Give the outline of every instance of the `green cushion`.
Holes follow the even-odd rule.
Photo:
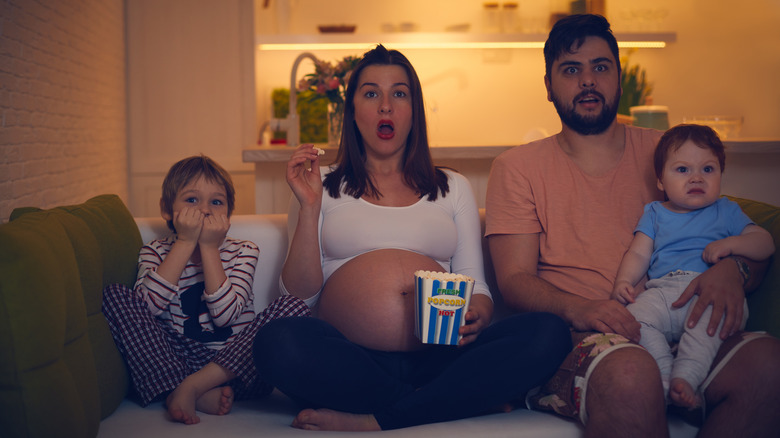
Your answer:
[[[101,195],[82,204],[45,210],[30,207],[14,210],[9,223],[0,225],[0,352],[0,407],[4,413],[0,418],[0,430],[11,431],[10,436],[95,436],[100,419],[112,414],[127,393],[128,376],[101,310],[103,287],[110,283],[134,284],[137,256],[142,243],[135,221],[121,200],[116,195]]]
[[[0,321],[0,406],[1,412],[0,429],[12,436],[95,436],[100,419],[99,395],[94,361],[87,331],[87,319],[75,252],[62,223],[74,226],[81,221],[61,211],[44,211],[25,215],[0,227],[0,306],[3,317]]]
[[[749,295],[747,299],[750,313],[747,324],[747,329],[753,331],[766,331],[776,337],[780,337],[780,263],[777,256],[777,250],[780,246],[780,208],[772,205],[748,199],[729,197],[740,205],[743,211],[758,225],[764,228],[772,234],[776,251],[770,262],[767,272],[759,288]]]
[[[129,382],[124,363],[115,345],[102,310],[102,289],[110,283],[120,283],[133,287],[136,275],[138,253],[142,244],[142,240],[136,224],[130,212],[116,195],[101,195],[78,205],[59,207],[84,221],[89,229],[88,235],[73,233],[71,237],[80,267],[89,331],[96,363],[101,372],[97,375],[101,398],[101,419],[114,412],[126,395]],[[89,241],[95,244],[87,246],[77,245],[76,243]]]

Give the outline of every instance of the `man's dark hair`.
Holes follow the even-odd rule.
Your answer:
[[[564,53],[572,53],[580,48],[587,37],[593,36],[604,39],[612,52],[620,75],[621,71],[619,51],[616,39],[611,30],[609,22],[602,15],[586,14],[575,14],[564,18],[555,23],[544,46],[544,54],[546,69],[546,76],[550,77],[553,63]]]

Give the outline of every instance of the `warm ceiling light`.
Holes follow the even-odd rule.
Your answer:
[[[421,42],[417,43],[411,42],[389,42],[384,44],[389,48],[398,49],[501,49],[524,48],[543,48],[544,42]],[[275,44],[259,44],[258,49],[264,51],[338,50],[368,50],[374,47],[374,43],[369,44],[349,43],[281,43]]]
[[[396,43],[384,43],[388,48],[399,49],[522,49],[540,49],[544,47],[544,42],[421,42],[417,43],[409,42],[398,42]],[[345,43],[264,43],[258,45],[258,50],[265,51],[306,51],[329,50],[369,50],[376,44]],[[624,41],[617,44],[621,48],[666,48],[666,41]]]
[[[329,50],[369,50],[380,42],[389,48],[400,49],[539,49],[544,47],[546,35],[542,34],[506,35],[470,35],[451,33],[398,33],[393,35],[358,35],[352,34],[340,36],[327,35],[323,36],[297,35],[285,37],[267,36],[258,38],[257,49],[263,51],[306,51]],[[676,41],[676,35],[671,34],[617,34],[619,48],[664,48],[668,42]]]

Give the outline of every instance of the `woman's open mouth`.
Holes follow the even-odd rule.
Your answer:
[[[380,120],[377,127],[377,136],[382,139],[392,139],[394,136],[394,123],[390,120]]]

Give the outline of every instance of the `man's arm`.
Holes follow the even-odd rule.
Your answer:
[[[721,339],[725,339],[740,329],[743,312],[743,303],[746,295],[753,291],[759,286],[769,264],[768,260],[758,262],[741,256],[732,256],[723,259],[695,278],[688,286],[678,300],[672,303],[672,307],[681,307],[695,295],[700,295],[692,309],[687,323],[689,327],[694,327],[707,307],[712,304],[713,308],[707,331],[710,336],[714,336],[721,320],[725,318],[720,334]],[[743,262],[745,267],[739,267]]]
[[[499,288],[505,302],[512,308],[519,311],[537,311],[548,312],[558,315],[576,329],[582,331],[596,331],[608,333],[617,333],[635,341],[639,340],[639,324],[623,305],[613,300],[590,300],[560,290],[537,275],[537,268],[539,253],[539,234],[518,234],[490,235],[488,242]]]

